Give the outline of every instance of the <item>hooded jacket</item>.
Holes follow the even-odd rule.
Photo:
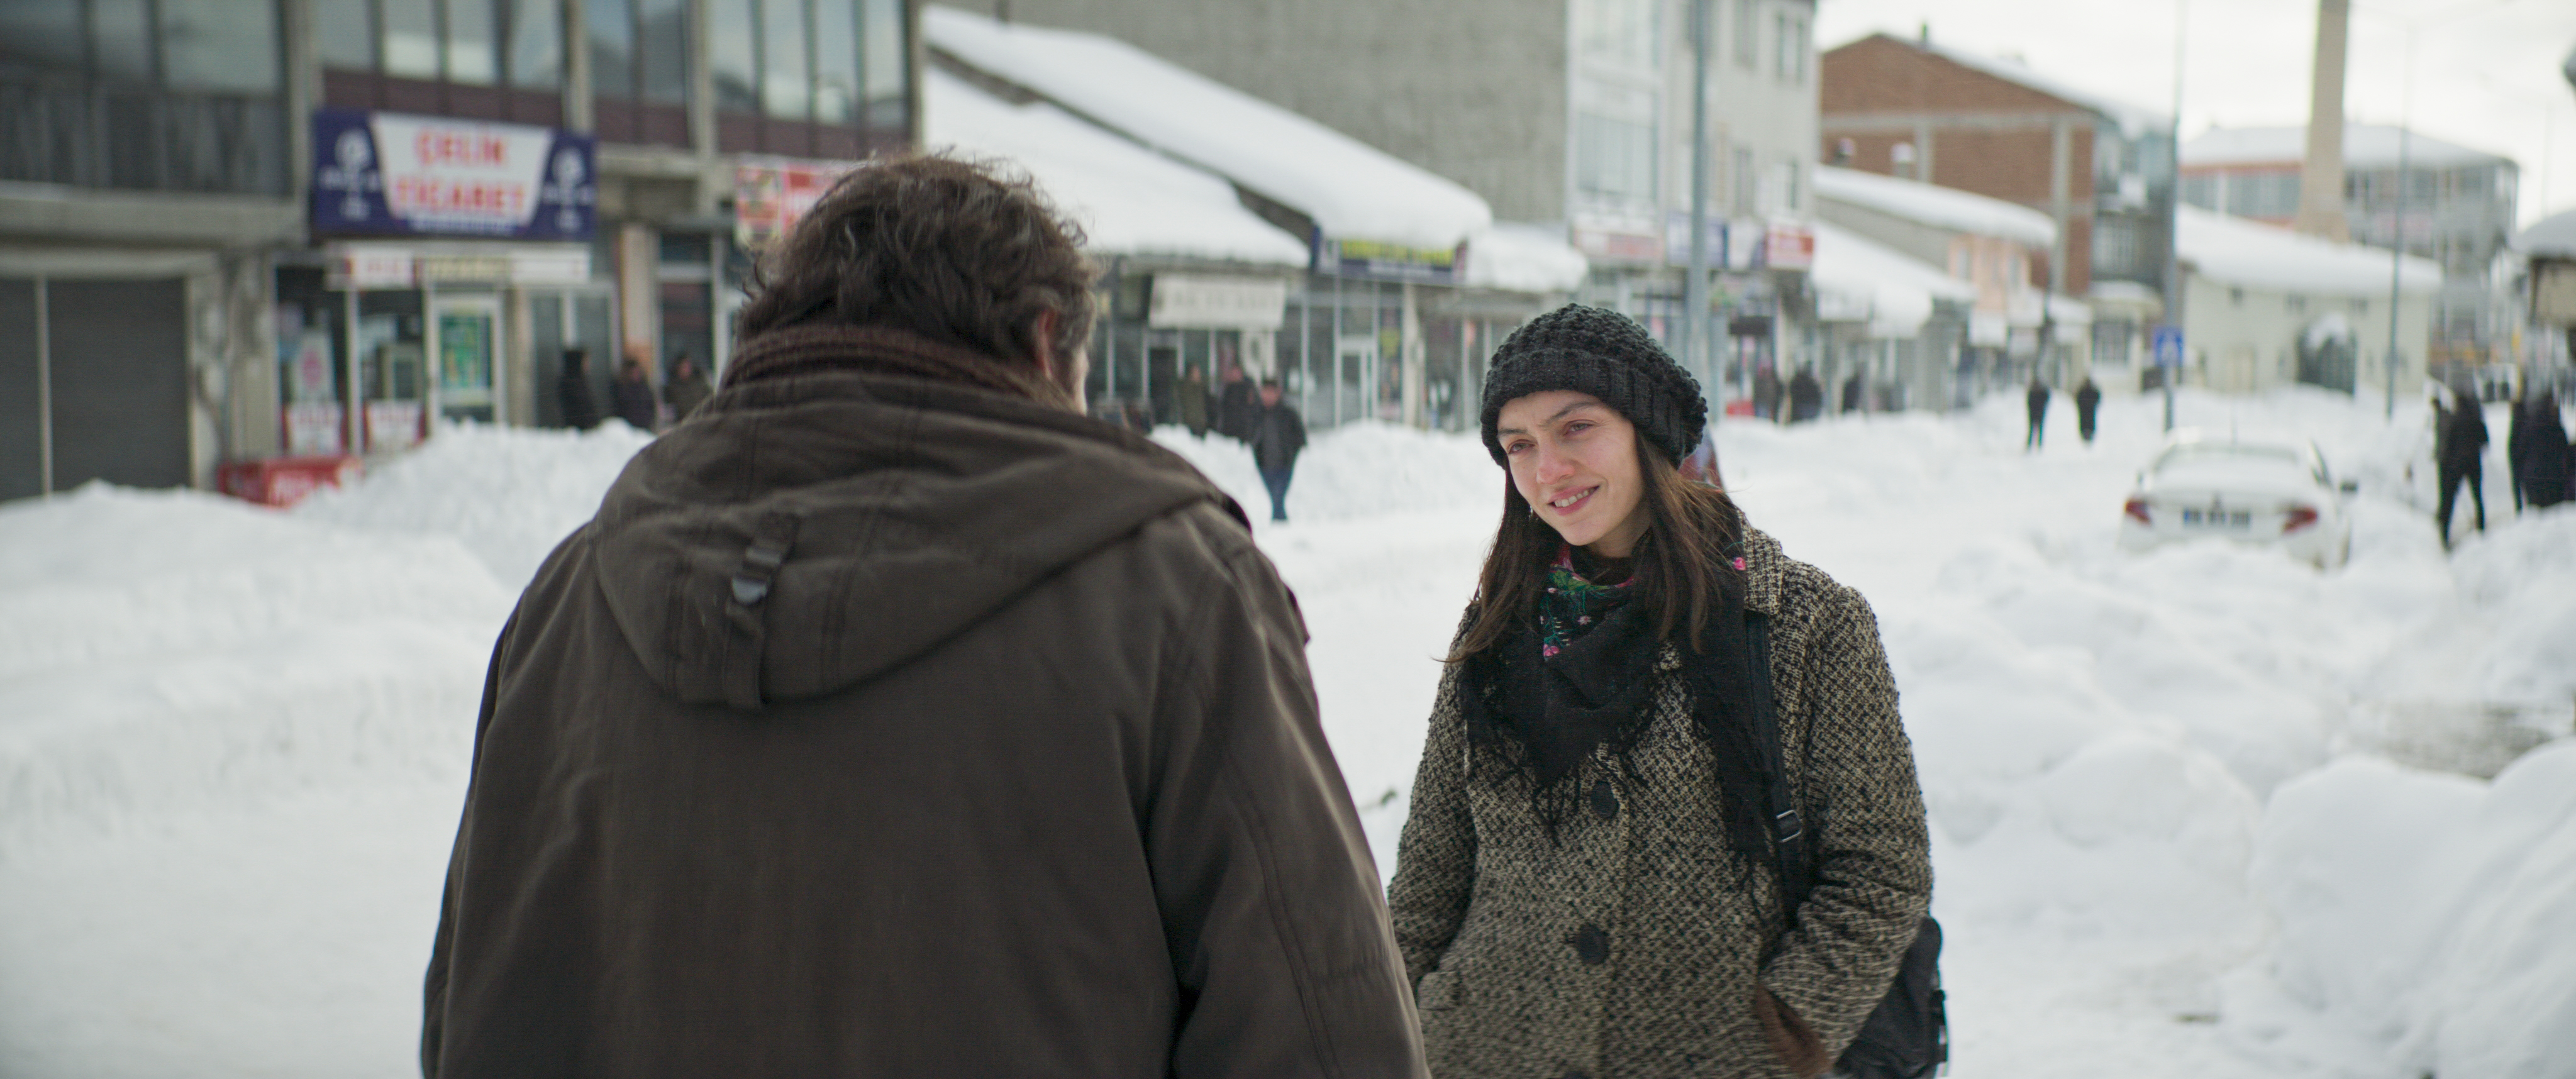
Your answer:
[[[1012,396],[922,378],[812,369],[728,388],[631,461],[590,523],[562,542],[528,588],[493,654],[426,990],[422,1061],[426,1076],[1416,1076],[1423,1070],[1410,1002],[1367,846],[1317,720],[1295,605],[1227,498],[1177,457],[1108,425]]]

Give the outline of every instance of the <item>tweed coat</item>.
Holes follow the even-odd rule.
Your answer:
[[[1864,598],[1812,566],[1786,558],[1776,540],[1749,527],[1743,548],[1749,580],[1746,607],[1768,615],[1772,678],[1790,784],[1812,838],[1817,884],[1792,924],[1771,861],[1750,862],[1730,847],[1720,820],[1712,753],[1693,725],[1678,652],[1666,646],[1652,698],[1655,715],[1633,750],[1634,778],[1602,750],[1580,767],[1587,811],[1565,815],[1552,840],[1533,812],[1526,780],[1470,756],[1456,664],[1440,687],[1389,894],[1393,923],[1417,1000],[1431,1072],[1441,1079],[1705,1076],[1779,1077],[1793,1074],[1753,1011],[1757,983],[1810,1028],[1829,1059],[1839,1055],[1885,992],[1928,904],[1931,880],[1923,802],[1876,623]]]

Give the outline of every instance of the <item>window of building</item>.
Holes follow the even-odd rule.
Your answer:
[[[636,48],[635,13],[630,0],[586,0],[583,9],[586,41],[591,67],[590,76],[595,97],[632,97],[636,74],[635,52]]]
[[[1735,59],[1740,66],[1749,69],[1757,66],[1759,54],[1759,0],[1736,0],[1733,33]]]
[[[1733,150],[1730,171],[1734,183],[1733,212],[1740,217],[1755,213],[1759,192],[1752,152],[1749,148],[1738,147]]]
[[[1577,113],[1577,186],[1580,193],[1600,200],[1651,205],[1655,200],[1655,126],[1588,112]]]
[[[21,68],[37,71],[80,72],[86,68],[86,48],[81,6],[74,3],[29,4],[17,3],[0,5],[0,69]]]
[[[328,105],[515,121],[550,126],[561,122],[563,0],[312,0],[316,49],[324,68],[324,103]]]
[[[907,48],[900,0],[709,0],[710,56],[718,115],[719,149],[831,157],[860,157],[865,129],[900,128],[907,120]]]
[[[1574,17],[1578,52],[1587,60],[1632,71],[1651,71],[1660,67],[1657,1],[1653,0],[1575,0]]]
[[[0,4],[0,94],[11,102],[0,117],[0,179],[126,189],[282,194],[288,188],[280,7],[276,0],[58,0],[54,2]]]
[[[559,0],[512,0],[507,6],[507,81],[516,88],[531,90],[560,91],[563,73],[562,13]]]
[[[762,68],[760,96],[762,111],[772,117],[801,120],[810,118],[813,93],[808,48],[813,42],[806,20],[809,7],[801,0],[760,0],[759,11]]]
[[[664,105],[684,105],[688,99],[688,46],[690,35],[687,0],[637,0],[637,68],[638,82],[635,96],[646,102]],[[610,93],[607,88],[596,88],[602,94]]]
[[[373,19],[373,4],[367,0],[314,0],[315,42],[317,52],[323,66],[357,70],[372,70],[377,64],[375,49],[377,37]]]
[[[500,66],[492,0],[444,0],[443,50],[443,74],[450,83],[486,86],[499,82]]]
[[[434,81],[440,74],[440,47],[436,9],[429,4],[400,2],[381,7],[384,68],[386,75]]]

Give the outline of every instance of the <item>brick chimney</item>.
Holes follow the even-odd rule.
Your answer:
[[[2346,0],[2319,0],[2312,88],[2312,103],[2301,175],[2301,198],[2292,227],[2295,231],[2344,243],[2351,239],[2344,211],[2343,101],[2350,1]]]

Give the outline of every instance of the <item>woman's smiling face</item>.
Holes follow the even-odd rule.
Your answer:
[[[1642,478],[1633,423],[1594,397],[1572,390],[1552,390],[1526,395],[1503,405],[1495,428],[1516,490],[1570,545],[1587,547],[1605,558],[1627,558],[1652,519],[1642,503]]]

